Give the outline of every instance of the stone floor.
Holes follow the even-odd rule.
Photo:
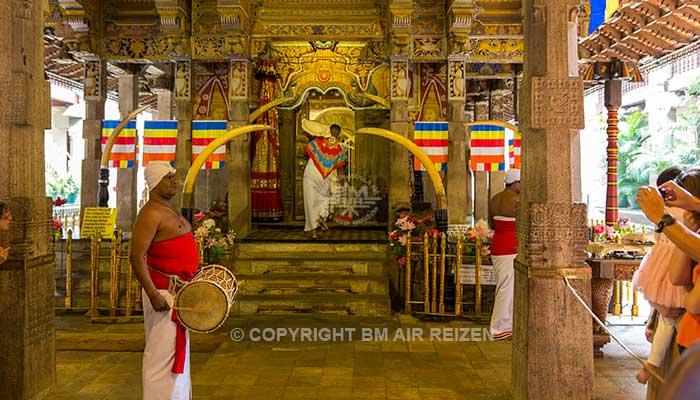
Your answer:
[[[369,318],[305,315],[271,315],[231,319],[220,331],[207,335],[193,335],[191,362],[194,399],[305,399],[431,399],[511,399],[511,341],[481,341],[480,333],[486,327],[466,321],[419,321],[409,317]],[[91,324],[80,317],[60,317],[58,321],[57,342],[57,386],[50,398],[54,400],[109,399],[139,399],[140,394],[141,349],[143,345],[142,324]],[[635,382],[634,375],[639,365],[616,344],[608,344],[604,349],[606,357],[595,361],[594,399],[617,400],[644,399],[645,388]],[[291,340],[289,336],[269,343],[257,338],[257,328],[327,328],[344,329],[343,341],[328,342]],[[633,350],[646,357],[649,346],[641,337],[643,330],[638,326],[619,326],[613,328]],[[467,341],[453,342],[428,339],[430,328],[457,328],[468,333]],[[405,333],[417,328],[424,336],[422,341],[393,340],[397,329]],[[389,331],[387,339],[378,337],[363,339],[361,332],[365,328],[375,333],[375,328]],[[244,338],[237,342],[229,338],[243,332]],[[349,341],[349,331],[354,328],[353,341]]]

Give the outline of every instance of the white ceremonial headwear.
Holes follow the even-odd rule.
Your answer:
[[[152,191],[168,173],[175,173],[176,171],[168,162],[164,161],[152,161],[147,164],[144,173],[145,178],[149,191]]]
[[[520,169],[510,169],[506,172],[505,177],[505,184],[511,184],[515,182],[520,181]]]

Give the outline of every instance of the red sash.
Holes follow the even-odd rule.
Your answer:
[[[147,253],[147,263],[150,268],[148,273],[157,289],[168,290],[170,280],[167,275],[173,275],[184,281],[191,281],[198,268],[199,255],[195,240],[191,231],[178,237],[159,242],[152,243]],[[175,357],[171,372],[178,374],[183,373],[186,356],[186,330],[179,322],[176,312],[172,311],[172,320],[177,324]]]
[[[498,256],[501,255],[510,255],[517,254],[517,243],[515,231],[515,218],[495,216],[493,221],[495,229],[490,250],[492,255]]]

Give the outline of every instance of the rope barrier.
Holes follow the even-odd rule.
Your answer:
[[[649,372],[663,384],[666,381],[658,373],[649,367],[644,359],[643,359],[626,346],[616,335],[609,330],[601,320],[597,317],[578,293],[575,288],[572,287],[567,277],[562,275],[566,285],[585,309],[605,332],[611,336],[623,349],[633,357]]]

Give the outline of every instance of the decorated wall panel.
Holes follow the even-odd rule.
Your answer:
[[[229,63],[194,63],[194,110],[193,115],[195,120],[227,120],[229,115],[229,104],[228,95],[229,85],[228,81],[229,71]]]

